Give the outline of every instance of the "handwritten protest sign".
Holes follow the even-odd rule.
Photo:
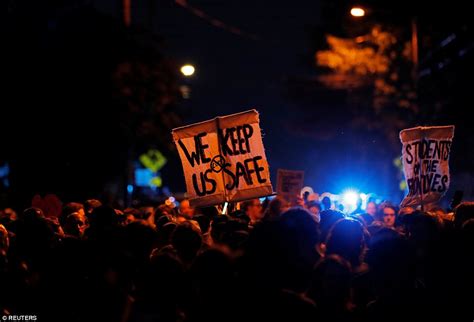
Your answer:
[[[403,145],[402,152],[402,156],[404,172],[409,192],[400,205],[403,207],[410,206],[424,205],[436,202],[443,196],[448,189],[450,184],[449,159],[454,133],[454,126],[437,126],[435,127],[419,127],[407,129],[400,132],[400,139]]]
[[[256,109],[244,112],[217,118],[211,120],[175,129],[172,131],[173,139],[177,147],[183,166],[188,196],[193,206],[205,206],[214,205],[225,202],[237,201],[271,195],[273,191],[270,179],[269,168],[266,158],[259,123],[259,115]]]
[[[293,202],[300,193],[303,187],[304,181],[304,171],[298,171],[290,170],[278,169],[277,174],[277,194],[284,198],[288,201]]]

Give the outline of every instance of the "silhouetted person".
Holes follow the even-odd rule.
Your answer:
[[[210,249],[200,254],[196,259],[191,268],[190,273],[192,284],[192,297],[190,303],[190,321],[214,321],[231,320],[236,314],[232,312],[239,310],[236,306],[235,287],[234,268],[230,258],[222,252],[214,249]]]
[[[95,209],[101,206],[102,206],[102,204],[99,200],[95,199],[89,199],[84,202],[84,209],[86,216],[89,216],[93,211]]]
[[[86,214],[85,209],[83,204],[75,202],[71,202],[66,204],[63,208],[59,220],[60,218],[60,224],[63,226],[68,216],[73,213],[77,213],[82,219],[80,219],[86,221]]]
[[[359,221],[347,218],[349,219],[342,219],[336,222],[330,231],[327,238],[326,245],[326,254],[328,255],[335,254],[340,256],[346,260],[351,264],[353,269],[357,269],[362,262],[362,257],[365,247],[365,236],[363,227]]]
[[[183,306],[187,299],[185,286],[188,281],[185,274],[183,265],[177,256],[168,252],[157,252],[151,259],[148,267],[140,277],[137,282],[136,300],[133,306],[131,317],[129,322],[154,321],[173,322],[182,320],[184,315]]]
[[[186,266],[190,265],[196,256],[202,244],[202,238],[199,230],[190,223],[184,222],[176,227],[172,234],[171,239],[171,243],[177,252],[180,258]]]
[[[464,223],[465,222],[470,219],[474,218],[474,202],[463,202],[457,206],[454,210],[454,218],[455,226],[459,229],[461,228]]]
[[[323,210],[330,210],[331,208],[332,203],[330,198],[327,196],[325,196],[321,201],[321,202],[323,206]]]
[[[310,201],[306,203],[306,207],[312,216],[315,221],[319,223],[320,221],[320,215],[322,208],[321,204],[319,202],[315,201]]]
[[[320,319],[323,321],[350,321],[351,309],[351,291],[352,273],[350,263],[341,257],[333,254],[321,259],[317,264],[314,269],[310,286],[307,292],[308,297],[314,300],[320,311]]]
[[[81,216],[77,213],[73,213],[69,215],[68,215],[64,222],[63,229],[65,234],[76,238],[82,238],[83,235],[86,228],[86,224],[84,221],[84,217]]]
[[[271,200],[268,205],[265,212],[264,213],[264,220],[274,220],[279,218],[281,214],[289,209],[289,204],[287,200],[280,196],[277,196]]]
[[[327,238],[328,235],[330,230],[337,221],[344,218],[344,214],[342,212],[335,210],[323,210],[320,215],[320,221],[319,226],[321,234],[321,242],[326,242]]]
[[[250,226],[253,226],[262,220],[263,216],[262,206],[259,199],[257,198],[255,199],[254,199],[243,202],[241,207],[245,215],[247,215],[250,219]]]
[[[423,319],[423,314],[427,313],[423,299],[416,288],[415,252],[408,242],[394,232],[390,234],[379,234],[371,238],[371,242],[367,256],[367,262],[370,268],[371,276],[374,286],[376,298],[373,302],[369,303],[368,310],[368,317],[370,321],[379,321],[382,315],[385,320],[394,321],[399,321],[404,317],[409,316],[415,319]]]

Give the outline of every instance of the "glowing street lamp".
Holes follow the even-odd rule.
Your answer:
[[[194,74],[195,70],[194,66],[187,64],[185,65],[183,65],[180,70],[183,75],[187,77],[192,76]]]
[[[352,9],[351,7],[350,13],[352,16],[357,17],[361,17],[365,16],[365,10],[363,8],[359,7],[353,7]]]

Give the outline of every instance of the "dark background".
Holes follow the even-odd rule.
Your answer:
[[[450,194],[457,189],[465,190],[465,197],[473,197],[474,135],[469,109],[474,105],[471,90],[474,37],[468,4],[457,0],[442,4],[430,2],[371,1],[360,3],[371,10],[367,19],[355,20],[347,13],[354,3],[347,1],[287,1],[213,0],[179,1],[163,0],[131,1],[131,25],[127,27],[123,20],[123,2],[119,0],[73,1],[52,1],[13,0],[4,2],[3,41],[0,165],[9,165],[8,184],[1,183],[2,205],[27,205],[34,194],[55,193],[64,201],[97,197],[122,198],[131,179],[131,168],[138,155],[154,147],[167,155],[168,163],[161,172],[164,183],[173,192],[184,192],[182,169],[169,132],[173,127],[254,108],[260,112],[267,156],[275,185],[277,168],[305,170],[305,182],[319,192],[338,193],[349,186],[364,192],[373,192],[398,202],[403,193],[399,188],[400,176],[393,163],[401,148],[389,140],[383,129],[390,129],[392,137],[405,126],[455,124],[456,128],[451,164],[453,176]],[[404,122],[402,126],[383,117],[370,119],[378,126],[352,126],[361,109],[370,115],[370,88],[356,91],[350,88],[327,88],[318,78],[329,71],[316,67],[315,52],[328,48],[323,35],[331,34],[341,37],[355,37],[366,32],[376,23],[396,31],[401,41],[410,41],[410,20],[417,18],[420,61],[418,79],[417,113],[396,112]],[[197,68],[194,76],[185,79],[178,71],[183,63],[191,63]],[[182,98],[180,89],[184,84],[191,90],[189,99]]]

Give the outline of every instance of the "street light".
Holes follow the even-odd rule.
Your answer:
[[[189,64],[185,64],[187,65],[183,65],[180,70],[183,75],[187,77],[192,76],[194,74],[195,70],[194,66],[193,66]]]
[[[357,17],[361,17],[365,16],[365,10],[363,8],[359,7],[353,7],[352,9],[351,7],[350,13],[352,16]]]
[[[418,30],[417,21],[415,17],[412,17],[411,22],[411,43],[412,49],[413,75],[412,75],[416,83],[417,78],[418,62],[419,62],[418,53],[419,49],[418,48]],[[354,17],[364,17],[366,13],[366,10],[361,7],[352,7],[350,11],[350,14]]]

